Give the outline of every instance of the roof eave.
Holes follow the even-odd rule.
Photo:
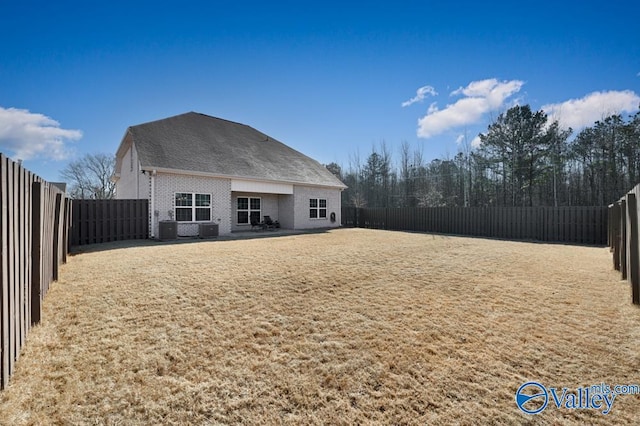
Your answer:
[[[144,171],[157,171],[155,172],[183,175],[197,176],[215,178],[244,180],[253,181],[258,181],[272,183],[282,183],[287,184],[320,187],[344,190],[349,187],[343,184],[330,185],[330,184],[317,183],[298,181],[267,179],[262,177],[252,176],[230,175],[212,173],[188,170],[174,169],[170,168],[156,167],[148,165],[144,165],[140,168]]]

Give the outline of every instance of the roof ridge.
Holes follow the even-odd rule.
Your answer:
[[[260,133],[264,134],[264,133],[246,124],[231,120],[219,117],[214,116],[200,112],[194,110],[182,113],[159,119],[149,121],[133,125],[128,127],[136,127],[146,125],[177,118],[183,116],[194,115],[198,115],[206,118],[213,119],[250,128]]]
[[[191,113],[200,115],[205,117],[227,122],[230,123],[239,125],[251,128],[252,129],[261,133],[264,133],[246,124],[231,120],[219,117],[214,116],[196,111],[191,111],[187,113],[184,114],[189,114]]]

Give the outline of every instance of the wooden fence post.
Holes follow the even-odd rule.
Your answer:
[[[0,196],[2,209],[1,213],[0,228],[2,259],[2,269],[0,279],[0,389],[5,388],[9,380],[10,370],[9,329],[9,289],[10,281],[8,276],[9,264],[8,247],[9,243],[8,238],[8,175],[7,165],[9,160],[4,155],[0,154]]]
[[[609,207],[610,242],[611,252],[612,252],[613,264],[615,270],[620,271],[620,204],[616,202]]]
[[[58,280],[59,272],[59,260],[61,255],[60,250],[60,228],[61,216],[62,194],[58,192],[55,196],[55,206],[53,218],[53,241],[52,245],[53,249],[53,280],[56,281]]]
[[[627,231],[628,235],[627,239],[628,273],[628,278],[630,282],[632,291],[632,303],[640,305],[640,267],[638,231],[638,216],[636,195],[631,192],[627,194]]]
[[[33,182],[32,187],[32,257],[31,261],[32,265],[31,298],[31,324],[34,325],[40,322],[41,318],[41,292],[42,272],[41,268],[42,242],[42,182]]]
[[[81,240],[80,237],[81,222],[80,221],[80,205],[77,200],[72,200],[71,203],[71,246],[79,245]]]
[[[622,275],[622,279],[625,280],[627,279],[627,221],[626,216],[627,214],[626,199],[622,199],[620,202],[620,255],[620,270]]]
[[[7,230],[8,242],[8,246],[7,255],[9,260],[8,265],[8,304],[9,328],[8,335],[9,347],[8,352],[9,360],[8,373],[12,376],[14,366],[16,350],[15,331],[16,312],[15,307],[16,296],[15,293],[15,283],[16,279],[15,268],[15,261],[16,257],[15,246],[15,217],[16,213],[15,204],[15,200],[16,182],[14,176],[14,169],[15,165],[11,160],[7,160],[7,185],[8,203],[12,206],[8,210]]]
[[[63,262],[66,263],[67,261],[67,256],[70,251],[71,243],[71,238],[70,229],[72,221],[71,200],[65,197],[64,210],[64,224],[65,222],[64,229],[64,241]]]
[[[610,251],[613,251],[613,244],[614,236],[613,238],[614,230],[614,204],[612,204],[608,206],[608,220],[607,225],[608,223],[607,238],[607,244],[610,249]]]

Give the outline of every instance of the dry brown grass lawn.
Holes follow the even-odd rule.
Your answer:
[[[640,309],[631,305],[628,285],[612,270],[609,252],[603,248],[537,244],[344,228],[326,233],[265,239],[164,244],[147,243],[72,256],[45,300],[43,323],[32,330],[9,387],[0,394],[0,424],[8,424],[369,424],[490,424],[640,424],[640,396],[618,395],[609,416],[596,411],[549,408],[536,417],[520,413],[514,401],[514,392],[524,381],[537,380],[548,386],[575,388],[596,383],[633,384],[640,382]]]

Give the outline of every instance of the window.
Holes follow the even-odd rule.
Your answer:
[[[175,217],[177,221],[187,222],[202,221],[211,221],[211,194],[185,193],[175,193]]]
[[[326,199],[318,199],[312,198],[314,199],[310,199],[309,208],[310,206],[309,218],[314,219],[326,219],[327,215],[327,204]]]
[[[237,197],[237,224],[248,224],[252,221],[260,222],[261,214],[261,198],[245,197]]]

